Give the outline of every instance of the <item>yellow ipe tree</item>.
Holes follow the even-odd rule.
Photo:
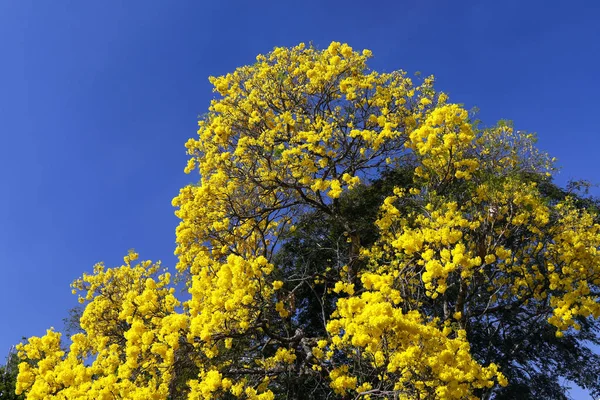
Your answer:
[[[379,73],[366,67],[371,54],[334,41],[325,51],[310,47],[278,48],[229,74],[210,79],[218,94],[199,123],[198,136],[185,144],[190,158],[185,172],[200,172],[199,184],[185,186],[173,201],[181,222],[177,229],[177,276],[186,283],[186,301],[178,301],[170,275],[156,263],[138,260],[132,251],[120,267],[106,268],[101,264],[72,284],[85,308],[80,320],[82,332],[61,343],[61,334],[52,330],[19,346],[20,363],[17,390],[31,399],[323,399],[327,398],[448,399],[502,398],[551,389],[561,375],[593,389],[600,386],[593,374],[570,374],[551,354],[580,354],[579,361],[598,361],[581,343],[594,339],[600,310],[600,228],[594,202],[568,193],[551,184],[552,160],[535,148],[533,135],[514,130],[508,122],[482,130],[464,109],[433,88],[433,77],[412,80],[403,72]]]

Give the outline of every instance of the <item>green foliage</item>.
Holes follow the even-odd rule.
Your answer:
[[[5,365],[0,365],[0,400],[23,400],[26,398],[22,395],[16,395],[15,391],[19,360],[15,352],[11,349],[6,359]]]

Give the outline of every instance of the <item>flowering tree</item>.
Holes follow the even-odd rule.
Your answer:
[[[68,399],[357,398],[448,399],[507,397],[525,379],[523,374],[541,377],[539,359],[554,359],[532,354],[531,343],[578,345],[595,337],[600,311],[600,228],[594,202],[565,194],[550,183],[553,161],[534,147],[534,137],[503,123],[481,130],[465,110],[434,89],[431,76],[416,84],[403,72],[379,73],[367,69],[369,54],[335,42],[323,51],[310,47],[278,48],[233,73],[210,79],[220,97],[212,101],[207,115],[199,122],[198,137],[186,143],[190,158],[185,172],[199,171],[200,183],[184,187],[173,201],[181,222],[177,230],[177,273],[185,282],[190,298],[182,302],[176,297],[170,274],[151,261],[139,261],[132,251],[121,267],[107,269],[100,264],[72,285],[85,305],[80,321],[82,332],[72,336],[67,348],[61,348],[61,334],[52,330],[21,345],[17,391],[32,399]],[[589,388],[600,387],[593,373],[570,374],[555,366],[558,372]],[[579,345],[580,359],[597,360]]]

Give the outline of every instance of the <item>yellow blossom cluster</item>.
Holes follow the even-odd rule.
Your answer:
[[[552,243],[548,245],[549,258],[546,267],[548,272],[549,286],[549,291],[554,294],[550,299],[550,303],[553,309],[553,315],[548,321],[562,330],[557,332],[560,337],[560,332],[570,327],[580,329],[579,324],[574,320],[576,316],[600,318],[600,302],[590,288],[600,286],[600,224],[594,220],[594,215],[586,211],[581,211],[574,207],[572,203],[568,201],[557,205],[559,215],[558,226],[554,234]]]
[[[230,254],[224,263],[214,262],[210,264],[210,268],[203,268],[198,274],[193,276],[189,291],[193,298],[186,303],[191,313],[189,338],[193,343],[193,338],[199,338],[204,344],[204,349],[211,357],[216,355],[211,337],[226,334],[244,333],[256,320],[258,311],[252,307],[258,298],[262,297],[269,298],[275,289],[265,285],[265,276],[269,275],[273,267],[264,256],[259,256],[253,259],[246,259],[237,255]]]
[[[94,266],[94,274],[84,276],[73,283],[74,291],[83,291],[80,300],[86,304],[80,323],[83,332],[73,335],[67,352],[61,350],[61,334],[50,330],[41,338],[31,337],[27,343],[18,347],[20,357],[25,360],[19,366],[17,393],[27,393],[27,399],[111,399],[115,398],[140,399],[166,399],[168,394],[172,368],[182,335],[187,329],[188,317],[175,311],[179,303],[173,295],[174,288],[169,288],[170,276],[167,272],[160,274],[160,265],[145,261],[135,264],[138,254],[131,252],[125,258],[125,264],[118,268],[106,269],[101,263]]]
[[[218,398],[224,393],[228,392],[238,398],[246,398],[250,400],[274,400],[273,392],[264,389],[268,385],[268,381],[264,382],[258,389],[246,385],[244,380],[234,384],[231,379],[223,377],[219,371],[214,369],[207,371],[201,371],[199,374],[199,380],[189,380],[190,390],[187,399],[211,399]]]
[[[450,104],[439,106],[432,110],[421,125],[410,133],[410,141],[406,145],[414,149],[420,160],[421,165],[416,169],[416,173],[423,178],[446,180],[454,177],[459,178],[470,179],[471,174],[480,166],[476,158],[467,156],[470,150],[475,147],[475,133],[468,119],[468,112],[455,104]]]
[[[336,350],[346,354],[354,354],[354,349],[360,349],[358,353],[362,361],[371,365],[378,374],[376,380],[386,385],[404,399],[420,399],[424,393],[433,393],[437,399],[454,399],[473,398],[472,393],[473,389],[493,386],[496,381],[505,386],[506,380],[494,364],[484,367],[471,358],[469,345],[464,331],[456,332],[448,326],[440,330],[437,321],[426,322],[417,310],[405,313],[373,285],[368,285],[375,290],[366,291],[360,295],[339,300],[333,318],[327,325],[328,332],[333,336],[329,350],[331,356]],[[352,374],[347,365],[332,370],[330,374],[332,388],[339,394],[344,395],[349,391],[360,392],[359,384],[373,385],[366,378]],[[453,338],[449,336],[453,333],[457,335]]]

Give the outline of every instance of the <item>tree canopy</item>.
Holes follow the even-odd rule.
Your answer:
[[[301,44],[292,48],[278,48],[227,75],[209,78],[218,94],[199,123],[198,136],[185,143],[190,158],[185,172],[199,171],[199,182],[184,187],[172,202],[181,221],[177,229],[177,271],[173,277],[158,263],[140,260],[132,250],[120,267],[108,268],[100,264],[72,284],[84,307],[80,320],[81,332],[72,335],[67,344],[54,329],[19,346],[20,363],[17,390],[29,399],[317,399],[321,398],[456,399],[566,398],[560,376],[600,394],[600,358],[589,349],[588,343],[599,343],[600,291],[600,230],[597,202],[552,185],[553,160],[535,147],[535,135],[516,130],[507,121],[483,128],[466,109],[434,89],[434,77],[411,78],[404,72],[379,73],[366,67],[371,54],[334,41],[325,51]],[[176,294],[174,277],[185,283],[186,299]]]

